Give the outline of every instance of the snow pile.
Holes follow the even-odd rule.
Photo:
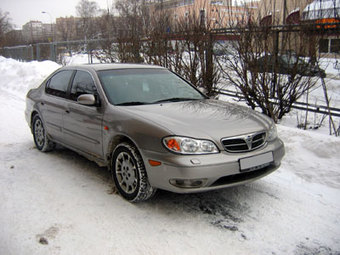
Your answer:
[[[32,88],[39,86],[46,77],[61,66],[51,61],[45,61],[41,62],[35,61],[27,63],[28,62],[19,62],[15,60],[11,59],[7,59],[1,56],[0,57],[0,74],[1,90],[7,90],[11,91],[17,95],[25,96],[27,91]]]
[[[86,64],[91,63],[91,57],[87,54],[78,53],[71,56],[64,56],[63,59],[63,63],[66,65],[73,65]],[[100,63],[100,62],[93,54],[92,59],[92,63]]]
[[[0,254],[129,254],[133,255],[150,254],[255,254],[318,254],[340,254],[340,158],[338,154],[340,150],[340,139],[322,134],[317,131],[304,131],[278,124],[279,135],[285,143],[286,153],[281,168],[267,177],[250,184],[202,194],[182,195],[162,192],[153,200],[140,204],[131,204],[111,192],[112,186],[108,172],[78,155],[66,149],[60,148],[50,153],[40,153],[34,146],[32,136],[24,119],[25,103],[23,99],[28,89],[35,86],[59,65],[51,62],[40,62],[22,63],[8,59],[0,58],[0,97],[2,104],[0,111],[0,191]]]
[[[331,77],[334,78],[334,77],[339,79],[340,77],[340,64],[338,59],[326,58],[321,58],[320,61],[320,67],[326,71],[327,77]]]

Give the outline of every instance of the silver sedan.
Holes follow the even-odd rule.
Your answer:
[[[269,174],[279,167],[285,152],[283,143],[277,136],[275,125],[271,119],[253,110],[226,102],[210,99],[186,81],[174,73],[162,67],[146,65],[118,64],[97,64],[89,65],[63,67],[50,75],[38,88],[30,90],[27,95],[25,116],[32,133],[36,147],[42,151],[51,151],[57,143],[73,150],[102,166],[107,166],[112,173],[113,180],[120,194],[126,199],[132,202],[147,200],[159,189],[180,193],[199,192],[223,188],[250,182]]]

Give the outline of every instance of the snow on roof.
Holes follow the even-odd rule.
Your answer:
[[[316,0],[311,3],[312,4],[307,5],[304,11],[309,10],[321,10],[333,8],[340,8],[340,0]]]
[[[296,11],[300,11],[300,8],[297,8],[295,9],[288,14],[288,16],[293,13],[298,12]]]
[[[340,16],[340,0],[316,0],[311,3],[311,4],[307,5],[305,9],[303,11],[303,19],[307,20],[311,20],[329,18],[335,18]]]

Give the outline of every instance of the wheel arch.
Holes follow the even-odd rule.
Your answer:
[[[139,149],[135,142],[129,137],[125,135],[121,134],[114,136],[110,141],[108,145],[107,156],[108,166],[109,170],[112,170],[111,161],[112,159],[112,155],[116,147],[120,144],[124,142],[128,143],[136,147],[140,154]]]
[[[128,137],[123,135],[121,135],[114,137],[111,142],[111,155],[109,167],[112,175],[113,181],[118,191],[122,197],[132,203],[141,202],[149,199],[155,195],[157,188],[154,188],[150,185],[147,172],[143,158],[138,148],[134,142]],[[114,170],[117,166],[116,162],[120,161],[115,161],[122,152],[128,154],[133,159],[134,169],[135,174],[131,174],[128,172],[117,174],[117,170]],[[133,181],[138,183],[134,190],[130,194],[130,192],[123,188],[125,181],[125,188],[131,180],[128,180],[133,176],[135,176],[135,180]],[[124,171],[130,171],[125,169]],[[118,175],[120,176],[120,181],[118,176]]]
[[[30,119],[30,126],[32,133],[33,131],[32,129],[34,117],[37,115],[39,115],[38,111],[34,110],[35,111],[32,111]]]

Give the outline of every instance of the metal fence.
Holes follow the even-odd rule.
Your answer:
[[[340,108],[332,107],[327,107],[326,105],[314,104],[307,103],[303,102],[295,102],[292,106],[292,108],[299,110],[312,112],[321,114],[330,115],[336,117],[340,117]],[[224,95],[242,100],[245,100],[244,96],[239,92],[232,90],[223,89],[219,89],[215,91],[219,94]],[[276,104],[274,100],[273,99],[273,104]]]
[[[10,58],[22,61],[29,61],[34,60],[34,55],[33,46],[31,45],[26,45],[24,46],[19,46],[9,47],[5,47],[0,49],[0,55],[1,55],[7,58]]]
[[[75,52],[80,52],[87,53],[92,50],[96,49],[100,49],[100,44],[102,40],[79,40],[77,41],[66,41],[46,43],[38,43],[34,44],[0,48],[0,55],[9,58],[15,59],[21,61],[26,61],[39,60],[37,61],[45,60],[49,60],[61,63],[61,58],[59,57],[66,53]]]

